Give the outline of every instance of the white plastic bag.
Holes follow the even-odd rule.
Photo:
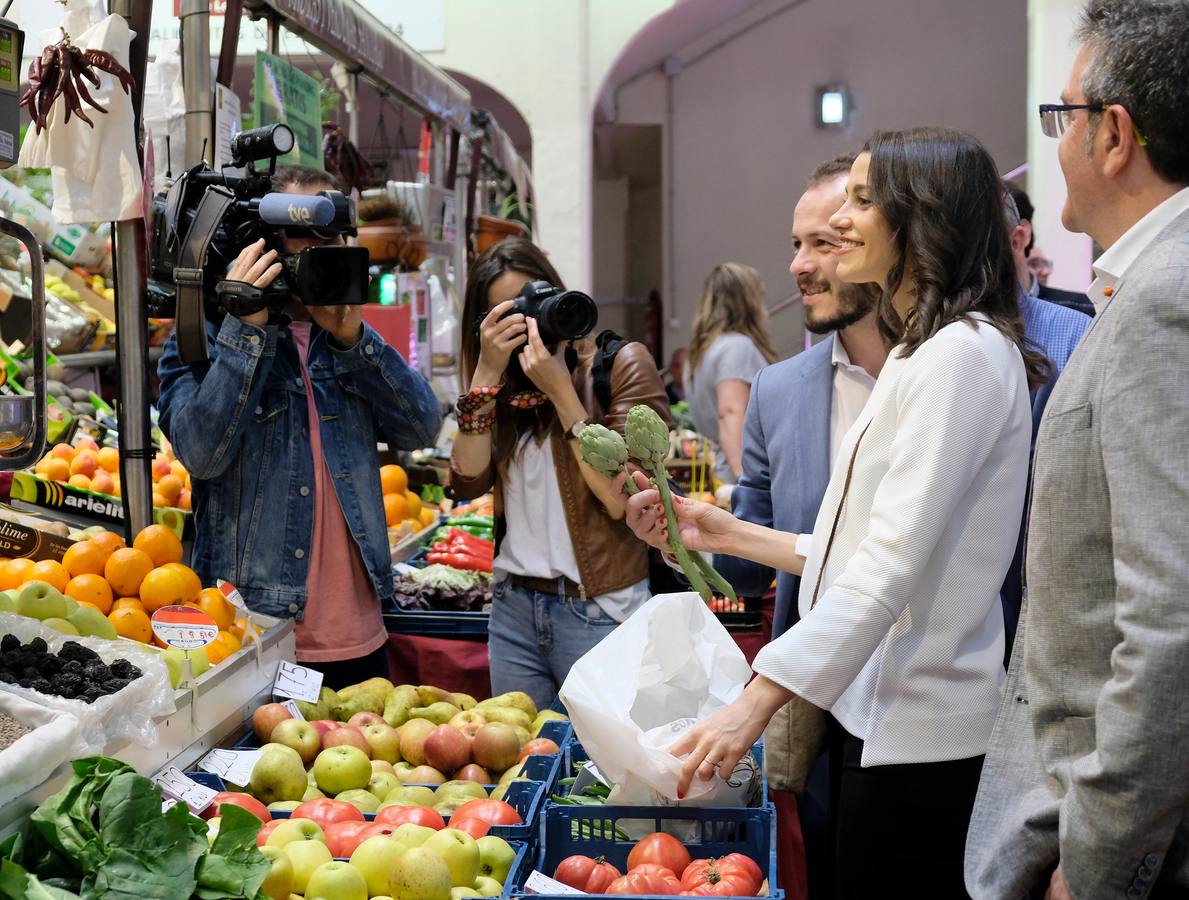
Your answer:
[[[573,665],[560,693],[580,742],[606,778],[615,785],[609,801],[616,804],[718,806],[747,806],[746,794],[756,789],[753,784],[739,785],[735,775],[729,784],[716,776],[706,783],[696,778],[683,802],[675,800],[681,762],[666,750],[684,731],[737,698],[752,675],[750,667],[732,638],[695,592],[656,595]]]
[[[77,719],[69,713],[54,710],[12,694],[0,692],[0,712],[9,715],[31,730],[6,748],[0,751],[0,807],[46,780],[60,764],[75,757],[80,726]]]
[[[173,39],[160,42],[154,60],[148,64],[145,79],[142,114],[147,138],[151,139],[153,157],[155,164],[153,191],[159,192],[166,188],[166,172],[171,169],[175,175],[183,169],[185,148],[185,101],[182,85],[180,41]]]
[[[9,683],[0,683],[0,690],[11,693],[47,708],[70,713],[79,721],[80,731],[73,756],[78,757],[102,753],[111,741],[125,739],[147,747],[154,747],[159,737],[153,718],[171,714],[176,708],[167,668],[159,655],[136,642],[124,639],[110,640],[92,637],[69,636],[44,626],[40,621],[11,613],[0,613],[0,635],[13,634],[25,644],[37,637],[44,638],[50,652],[56,653],[66,641],[72,640],[96,652],[106,664],[124,658],[141,670],[142,675],[116,693],[99,698],[93,703],[44,694]]]

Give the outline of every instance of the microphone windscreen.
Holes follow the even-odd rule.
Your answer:
[[[264,222],[272,225],[302,227],[322,227],[333,223],[335,212],[334,203],[326,197],[273,192],[261,198],[259,206],[259,214]]]

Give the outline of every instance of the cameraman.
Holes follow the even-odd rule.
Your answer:
[[[652,357],[641,343],[628,343],[616,354],[610,368],[610,401],[604,409],[596,391],[594,342],[588,339],[545,345],[536,318],[508,312],[527,283],[541,280],[564,290],[558,274],[540,249],[524,238],[508,238],[478,256],[468,275],[462,325],[462,366],[469,391],[458,399],[459,429],[451,461],[451,488],[460,499],[470,499],[488,490],[494,490],[498,520],[489,644],[492,695],[512,690],[526,691],[540,709],[552,704],[573,663],[650,598],[647,549],[633,540],[624,520],[624,497],[616,493],[609,479],[581,463],[577,435],[585,424],[603,424],[622,434],[628,411],[638,403],[653,407],[667,423],[670,418],[666,393]]]
[[[206,586],[221,578],[234,583],[252,610],[278,617],[295,616],[298,661],[325,672],[327,685],[337,688],[376,675],[388,676],[386,636],[379,605],[392,595],[391,563],[379,476],[377,441],[405,450],[431,446],[440,424],[440,407],[428,383],[362,319],[360,306],[305,306],[295,294],[283,313],[263,311],[207,322],[209,360],[187,365],[179,356],[176,334],[171,336],[159,364],[161,427],[192,476],[195,524],[194,567]],[[276,252],[261,240],[242,249],[225,278],[265,288],[283,271]],[[327,172],[303,166],[283,166],[274,174],[273,191],[309,195],[336,187]],[[327,238],[281,228],[278,242],[286,255],[312,246],[343,243],[342,236]]]

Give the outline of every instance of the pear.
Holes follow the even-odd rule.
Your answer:
[[[13,590],[0,591],[0,612],[16,613],[17,607],[17,592]]]
[[[528,694],[522,691],[511,691],[500,695],[494,699],[499,701],[500,705],[514,707],[523,711],[529,716],[530,720],[538,714],[538,710],[534,702]]]
[[[420,701],[420,706],[427,707],[436,702],[452,702],[452,694],[444,689],[430,685],[422,685],[417,688]]]
[[[393,691],[395,687],[389,679],[381,677],[374,677],[366,680],[358,685],[361,692],[378,694],[385,699]]]
[[[383,699],[378,694],[361,692],[355,694],[339,703],[333,708],[332,713],[335,719],[343,722],[347,721],[357,713],[365,711],[372,712],[378,715],[383,712],[385,704]]]
[[[73,624],[65,619],[56,617],[50,617],[41,621],[43,625],[64,634],[72,636],[79,636],[80,632]]]
[[[473,708],[477,705],[477,700],[469,694],[457,692],[453,692],[451,696],[453,704],[463,711],[469,710]]]
[[[409,713],[409,717],[425,719],[437,725],[446,725],[453,716],[460,712],[459,708],[448,702],[440,701],[425,707],[413,708]]]
[[[520,709],[506,706],[490,706],[479,711],[490,722],[498,722],[512,726],[529,729],[533,720],[529,714]]]
[[[533,738],[537,737],[547,721],[568,721],[565,715],[553,710],[546,709],[539,712],[530,727],[530,733]]]
[[[410,710],[420,705],[419,693],[415,687],[407,685],[397,686],[388,696],[382,714],[386,723],[395,728],[404,724],[409,718]]]
[[[75,627],[80,635],[98,637],[114,641],[118,635],[112,623],[95,607],[83,604],[67,616],[67,621]]]

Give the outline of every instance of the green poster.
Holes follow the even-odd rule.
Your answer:
[[[280,122],[287,124],[294,131],[296,146],[292,152],[278,158],[279,163],[298,163],[323,168],[320,87],[318,81],[283,59],[263,52],[256,52],[253,110],[257,126],[264,126]]]

